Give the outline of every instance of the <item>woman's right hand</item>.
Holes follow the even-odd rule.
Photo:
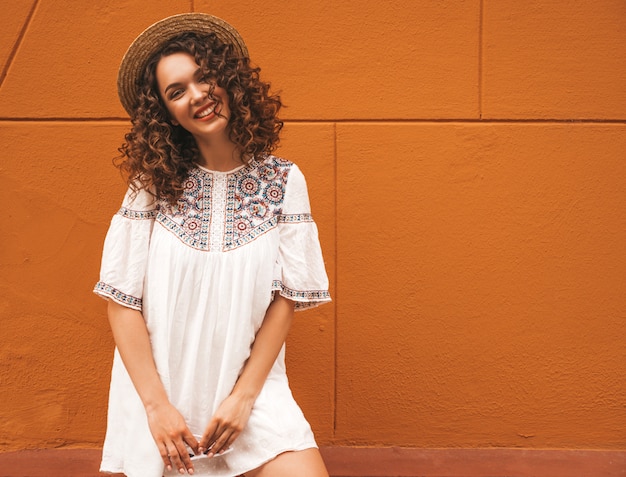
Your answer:
[[[192,463],[187,449],[185,443],[197,454],[198,448],[198,443],[188,427],[183,417],[180,413],[171,403],[168,402],[157,406],[146,409],[149,427],[165,465],[169,471],[173,468],[178,469],[179,473],[184,474],[186,470],[190,475],[194,472]]]
[[[150,338],[142,313],[109,299],[108,314],[111,327],[116,344],[125,366],[146,410],[150,430],[158,448],[164,463],[168,470],[175,468],[181,473],[193,474],[193,467],[185,443],[197,453],[198,444],[180,413],[169,401],[155,365]]]

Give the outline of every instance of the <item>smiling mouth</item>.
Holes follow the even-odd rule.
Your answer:
[[[195,114],[193,118],[200,119],[205,119],[210,116],[213,115],[217,114],[217,111],[216,111],[218,104],[217,102],[214,102]]]

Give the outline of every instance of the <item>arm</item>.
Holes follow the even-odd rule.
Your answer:
[[[209,423],[199,445],[201,450],[210,449],[209,457],[228,449],[242,431],[247,423],[254,403],[263,386],[268,375],[286,339],[294,314],[294,302],[283,297],[277,291],[274,299],[268,308],[262,324],[255,338],[250,355],[232,392],[222,403]]]
[[[125,366],[145,408],[151,433],[158,447],[165,466],[170,470],[173,464],[183,474],[185,468],[193,474],[193,468],[184,441],[193,449],[197,449],[197,442],[188,428],[183,417],[170,403],[158,374],[153,357],[149,335],[141,312],[128,308],[109,299],[108,304],[108,315],[115,342]]]

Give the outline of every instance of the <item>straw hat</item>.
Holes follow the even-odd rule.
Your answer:
[[[242,38],[235,28],[220,18],[204,13],[185,13],[168,17],[152,25],[142,32],[132,43],[123,57],[118,73],[117,85],[119,98],[125,110],[131,115],[138,95],[138,86],[139,77],[145,66],[152,55],[174,37],[185,32],[195,32],[201,34],[215,33],[222,42],[232,44],[236,52],[243,57],[249,57],[247,48]]]

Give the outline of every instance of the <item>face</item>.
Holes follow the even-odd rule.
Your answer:
[[[188,131],[200,142],[219,137],[225,138],[230,113],[228,96],[226,90],[216,85],[210,97],[211,83],[205,79],[199,66],[191,55],[183,52],[179,52],[161,58],[156,68],[156,77],[160,94],[169,112],[172,124],[181,126]]]

